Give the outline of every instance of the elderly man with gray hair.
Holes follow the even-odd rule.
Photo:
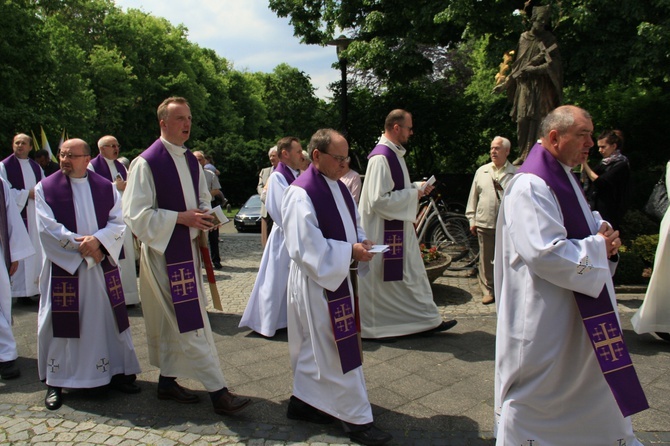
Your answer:
[[[482,304],[488,305],[494,302],[493,281],[493,265],[495,245],[495,229],[498,211],[504,189],[518,169],[508,161],[511,144],[507,138],[497,136],[491,141],[490,152],[491,162],[482,166],[476,171],[472,185],[466,209],[466,217],[468,218],[472,234],[477,235],[479,244],[479,280],[483,295]]]

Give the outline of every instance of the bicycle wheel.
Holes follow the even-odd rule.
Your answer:
[[[469,227],[469,221],[464,216],[455,215],[443,217],[444,227],[436,219],[428,230],[426,239],[429,241],[431,246],[437,246],[446,251],[452,258],[452,265],[449,269],[459,269],[470,268],[474,266],[478,260],[479,248],[477,236],[472,234]]]

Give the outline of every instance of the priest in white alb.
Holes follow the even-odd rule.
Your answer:
[[[118,160],[120,148],[118,141],[114,136],[106,135],[98,140],[99,155],[92,159],[88,166],[89,169],[106,178],[113,183],[122,198],[127,184],[127,171],[124,165]],[[126,305],[135,305],[140,303],[137,281],[135,252],[132,232],[128,230],[125,234],[123,246],[123,258],[119,261],[124,294]]]
[[[169,97],[158,106],[157,113],[161,134],[160,138],[133,160],[123,201],[124,219],[132,231],[142,243],[140,274],[140,288],[150,363],[160,369],[156,398],[184,404],[198,403],[199,396],[178,384],[176,378],[189,378],[199,381],[207,389],[215,413],[229,415],[238,412],[250,404],[250,399],[238,397],[229,391],[223,374],[206,309],[207,301],[203,286],[202,269],[198,241],[200,231],[212,228],[211,199],[203,171],[194,155],[184,145],[190,135],[192,117],[189,104],[184,97]]]
[[[86,169],[90,158],[90,147],[81,139],[69,139],[62,144],[60,152],[61,169],[39,183],[35,189],[37,221],[44,258],[40,283],[41,296],[38,317],[38,368],[40,380],[45,381],[48,387],[45,402],[46,409],[57,410],[62,404],[62,388],[92,388],[106,386],[125,393],[137,393],[141,390],[134,382],[140,367],[134,350],[118,267],[118,260],[126,228],[122,218],[120,197],[108,180]]]
[[[626,347],[619,319],[612,278],[618,260],[619,234],[595,212],[591,212],[575,176],[570,170],[585,160],[592,145],[593,124],[587,112],[574,106],[562,106],[549,113],[541,125],[541,142],[535,145],[504,193],[497,224],[494,280],[498,315],[495,364],[495,431],[498,445],[513,446],[523,445],[642,446],[633,433],[630,416],[647,408],[647,402]]]
[[[41,250],[39,246],[39,236],[36,225],[34,191],[34,187],[45,176],[42,168],[28,156],[32,148],[32,138],[25,134],[16,134],[13,140],[13,154],[9,156],[0,162],[0,176],[6,180],[11,187],[10,194],[14,201],[28,231],[35,254],[19,261],[18,268],[12,278],[11,285],[13,298],[27,298],[39,294],[39,277],[41,265]]]
[[[286,286],[288,278],[290,259],[284,245],[284,232],[281,211],[281,203],[285,191],[299,174],[299,169],[302,158],[302,147],[297,137],[284,137],[276,144],[279,162],[270,176],[266,184],[267,191],[265,205],[268,213],[272,219],[273,223],[270,235],[265,246],[258,273],[248,302],[238,327],[248,327],[265,337],[273,337],[276,331],[287,327],[286,296]]]
[[[35,254],[32,244],[14,201],[9,192],[10,188],[4,179],[0,178],[0,376],[2,380],[14,379],[20,377],[20,370],[16,362],[18,355],[16,343],[12,329],[12,302],[10,278],[17,272],[19,260],[23,259]]]
[[[385,121],[385,131],[376,147],[370,154],[359,205],[362,225],[368,236],[374,243],[389,245],[390,250],[370,261],[370,274],[362,278],[359,285],[362,334],[365,339],[389,338],[419,333],[428,334],[448,330],[457,324],[455,320],[443,321],[438,309],[433,300],[433,295],[421,256],[414,225],[417,215],[419,199],[433,190],[433,186],[429,185],[422,189],[423,183],[411,183],[404,157],[407,151],[403,146],[412,134],[412,114],[400,109],[391,111]]]
[[[340,180],[349,157],[347,140],[333,129],[320,129],[311,137],[309,148],[312,164],[286,191],[282,205],[287,250],[291,259],[288,287],[288,325],[289,353],[294,375],[293,390],[287,412],[287,418],[321,424],[339,420],[352,441],[362,444],[386,444],[393,436],[375,427],[362,368],[362,354],[355,288],[352,284],[350,267],[359,261],[359,269],[367,269],[367,263],[375,255],[369,251],[372,246],[359,224],[359,218],[352,195]]]

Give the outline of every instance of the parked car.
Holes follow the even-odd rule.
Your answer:
[[[234,225],[238,232],[261,232],[261,202],[259,194],[255,194],[250,197],[234,217]]]

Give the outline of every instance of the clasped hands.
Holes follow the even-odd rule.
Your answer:
[[[619,237],[619,232],[615,230],[610,226],[606,223],[602,223],[597,234],[605,239],[606,246],[607,252],[608,257],[615,256],[618,252],[618,250],[621,245],[621,241]]]
[[[93,258],[96,263],[100,263],[104,258],[104,254],[101,249],[101,245],[99,241],[96,237],[90,235],[88,236],[84,236],[76,237],[75,240],[80,243],[78,251],[82,257],[89,257]]]

